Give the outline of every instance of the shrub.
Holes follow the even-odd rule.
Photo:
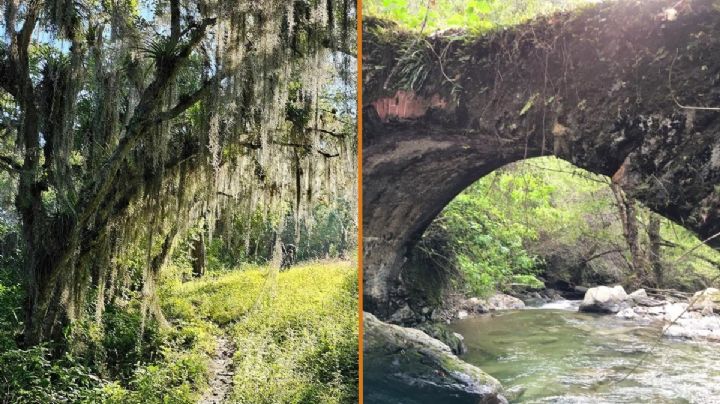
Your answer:
[[[3,280],[0,278],[0,352],[7,350],[16,348],[15,338],[16,334],[20,332],[20,319],[24,315],[22,309],[21,304],[23,293],[20,284],[3,284]]]
[[[86,400],[94,396],[96,387],[100,383],[100,379],[92,374],[89,369],[77,362],[74,358],[67,354],[61,358],[51,360],[50,349],[45,346],[37,346],[26,350],[14,349],[0,353],[0,394],[5,402],[20,403],[39,403],[76,402]]]
[[[158,350],[162,343],[156,322],[147,320],[140,342],[141,317],[138,310],[131,308],[120,308],[113,306],[109,306],[104,315],[103,321],[104,329],[102,347],[106,354],[105,360],[112,376],[118,378],[122,381],[128,380],[132,375],[137,364],[151,362],[158,357]]]

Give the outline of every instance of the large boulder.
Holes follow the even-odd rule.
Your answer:
[[[647,298],[648,296],[646,290],[641,288],[629,294],[628,297],[632,299],[641,298]]]
[[[465,315],[463,316],[458,315],[458,318],[464,318],[471,314],[480,314],[492,311],[505,310],[515,310],[525,308],[525,304],[521,299],[502,293],[497,293],[487,298],[483,299],[475,297],[469,298],[462,302],[461,307]]]
[[[696,292],[690,300],[693,303],[689,310],[700,311],[704,314],[712,314],[713,312],[720,313],[720,290],[713,288],[708,288],[702,291]]]
[[[579,311],[601,313],[616,313],[629,305],[626,302],[628,296],[622,286],[618,286],[613,287],[601,286],[590,288],[586,293],[582,302],[579,307]]]
[[[503,395],[503,388],[498,381],[478,368],[459,359],[446,344],[429,336],[423,331],[382,322],[370,313],[364,313],[364,395],[366,402],[384,404],[396,403],[413,404],[436,403],[446,402],[475,404],[482,403],[494,404],[507,402]]]
[[[632,301],[636,306],[652,307],[661,306],[667,303],[661,300],[656,299],[649,297],[644,289],[638,289],[628,295],[628,299]]]
[[[464,337],[457,333],[453,332],[441,323],[436,323],[426,322],[417,326],[418,329],[424,332],[433,338],[441,341],[450,347],[453,354],[460,355],[466,353],[467,349],[464,343]]]
[[[525,308],[525,303],[521,299],[505,294],[497,293],[486,300],[486,306],[490,311],[501,310],[514,310],[521,309]]]
[[[477,314],[488,313],[489,309],[486,302],[476,297],[471,298],[467,299],[462,303],[462,308],[469,313],[473,313]]]

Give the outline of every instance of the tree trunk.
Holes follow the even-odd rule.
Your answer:
[[[638,230],[638,221],[636,215],[635,201],[628,198],[618,184],[612,183],[611,187],[617,203],[616,204],[623,228],[623,234],[631,255],[631,260],[632,266],[635,272],[635,277],[638,286],[644,282],[647,278],[646,268],[647,266],[646,258],[641,249]]]
[[[206,250],[204,232],[200,232],[197,238],[193,240],[192,245],[191,257],[192,259],[192,271],[193,277],[200,277],[205,274],[206,260]]]
[[[664,277],[661,259],[661,241],[660,228],[661,222],[659,216],[652,214],[650,218],[647,229],[647,233],[649,238],[650,248],[649,247],[648,261],[655,277],[655,283],[658,288],[662,288],[664,285]]]
[[[41,258],[36,254],[31,254],[26,265],[27,271],[31,278],[27,282],[27,293],[25,313],[24,335],[23,344],[27,346],[32,346],[47,340],[58,340],[62,333],[62,329],[67,323],[67,313],[64,306],[60,301],[60,281],[59,273],[64,272],[50,262]]]
[[[151,278],[145,279],[144,283],[143,320],[143,327],[141,327],[141,335],[144,331],[145,318],[148,313],[157,320],[161,327],[169,327],[169,323],[164,316],[161,310],[159,301],[155,289],[162,269],[167,263],[172,253],[175,238],[177,234],[177,226],[173,226],[170,232],[166,235],[160,253],[151,259],[149,271],[147,275]]]

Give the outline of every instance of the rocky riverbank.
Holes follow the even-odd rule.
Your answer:
[[[581,317],[598,321],[605,315],[635,321],[645,326],[662,327],[666,337],[695,341],[720,342],[720,290],[709,288],[691,295],[680,292],[639,289],[629,294],[620,286],[599,286],[584,290],[584,300],[564,300],[555,290],[545,290],[514,296],[498,293],[486,298],[456,296],[441,309],[411,309],[408,305],[402,307],[385,323],[369,313],[365,313],[365,359],[366,391],[371,391],[371,401],[379,403],[389,403],[401,395],[410,404],[420,403],[435,398],[441,402],[449,397],[459,403],[506,403],[506,397],[517,397],[516,385],[506,391],[497,380],[476,366],[468,364],[456,356],[466,352],[463,333],[446,324],[458,324],[458,320],[467,321],[497,321],[529,307],[551,308],[592,313],[597,315]],[[496,317],[493,312],[507,312]],[[410,328],[391,322],[414,326]]]
[[[614,314],[622,318],[636,320],[645,323],[660,323],[663,327],[665,337],[720,342],[720,289],[710,288],[698,292],[686,299],[678,298],[666,298],[650,297],[643,288],[627,295],[621,286],[616,286],[612,288],[601,286],[589,289],[579,307],[580,311]]]
[[[501,385],[497,380],[480,369],[459,359],[446,344],[417,329],[409,328],[383,322],[370,313],[364,313],[364,365],[366,401],[377,403],[395,403],[401,391],[403,398],[403,402],[409,404],[433,402],[445,402],[451,399],[453,403],[476,403],[498,404],[507,403]]]
[[[720,342],[720,289],[708,288],[691,295],[678,292],[653,290],[650,294],[644,289],[639,289],[629,294],[620,285],[612,287],[600,286],[586,289],[578,310],[584,312],[613,315],[623,318],[635,320],[644,324],[657,324],[663,327],[665,337],[693,340]],[[447,322],[490,313],[502,310],[516,310],[526,308],[525,301],[530,305],[546,304],[563,300],[555,289],[522,295],[522,299],[501,293],[483,299],[475,297],[459,299],[444,308],[431,312],[434,322]],[[430,332],[433,337],[438,338],[455,347],[457,336],[449,335],[442,339]],[[462,353],[461,343],[458,349],[452,349],[456,353]]]

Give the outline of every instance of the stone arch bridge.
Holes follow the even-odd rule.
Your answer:
[[[461,32],[444,32],[422,37],[402,32],[390,22],[366,20],[363,41],[363,178],[364,294],[365,310],[385,317],[392,309],[390,302],[407,252],[445,205],[467,186],[497,168],[519,159],[553,154],[590,171],[610,176],[629,194],[653,210],[691,229],[706,240],[720,231],[720,0],[620,0],[577,11],[546,17],[521,26],[469,39]],[[715,248],[720,247],[719,236],[708,241]]]

